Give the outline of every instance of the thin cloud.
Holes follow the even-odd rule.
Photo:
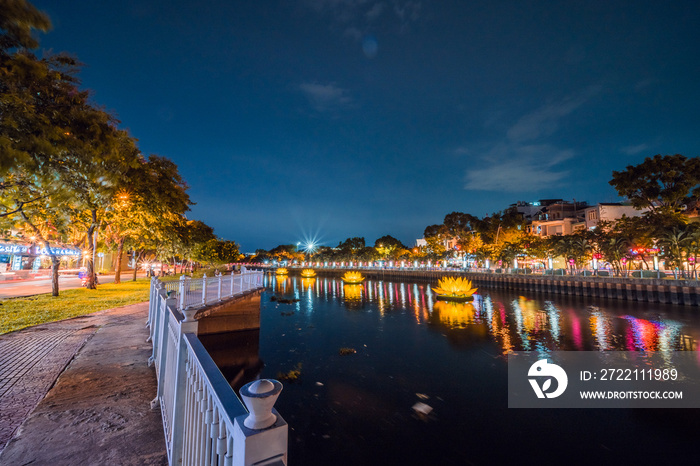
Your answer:
[[[308,100],[311,106],[317,111],[322,113],[346,107],[352,103],[352,99],[347,90],[339,87],[334,84],[324,84],[305,82],[298,87]]]
[[[469,170],[466,175],[465,189],[487,191],[526,192],[533,192],[562,184],[563,180],[569,175],[570,171],[557,168],[561,163],[572,158],[575,154],[570,150],[562,150],[548,144],[522,145],[515,143],[502,143],[490,150],[484,157],[486,167]]]
[[[421,15],[422,3],[416,0],[393,0],[389,1],[365,0],[306,0],[305,4],[318,14],[328,17],[337,29],[339,25],[345,36],[360,40],[375,28],[380,19],[386,19],[394,22],[394,28],[401,32],[405,31],[410,24],[419,20]],[[391,23],[385,23],[385,27]]]
[[[373,22],[377,20],[382,14],[385,10],[387,4],[380,2],[375,4],[365,13],[365,17],[368,22]]]
[[[562,168],[562,164],[575,156],[574,152],[569,149],[557,147],[543,140],[557,131],[562,120],[582,106],[601,91],[600,86],[592,86],[584,91],[567,97],[558,101],[548,103],[518,119],[506,132],[504,141],[490,145],[484,150],[470,150],[462,146],[457,153],[468,154],[481,153],[480,166],[466,172],[464,189],[489,191],[532,192],[561,185],[570,174],[569,170]]]
[[[649,149],[649,145],[645,143],[644,143],[636,145],[628,146],[621,148],[622,152],[628,155],[635,155],[645,151]]]
[[[560,120],[569,115],[584,104],[594,96],[600,92],[600,87],[592,87],[577,95],[569,96],[557,102],[549,103],[530,113],[523,116],[508,130],[507,135],[509,140],[517,142],[532,141],[544,136],[548,136],[552,134],[559,128]]]

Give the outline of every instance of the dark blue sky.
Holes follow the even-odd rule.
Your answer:
[[[178,164],[196,204],[188,216],[214,226],[216,235],[239,242],[244,252],[315,238],[332,247],[349,236],[364,236],[369,243],[388,233],[411,246],[427,225],[441,223],[447,212],[460,211],[483,216],[523,199],[558,198],[601,203],[619,200],[609,183],[611,172],[658,153],[697,156],[700,145],[700,4],[696,1],[498,1],[312,0],[284,1],[38,1],[32,2],[50,15],[55,28],[41,38],[43,48],[72,53],[86,64],[81,76],[85,88],[93,89],[95,102],[114,112],[139,143],[142,152],[167,156]]]

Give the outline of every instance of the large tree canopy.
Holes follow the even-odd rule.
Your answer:
[[[47,15],[37,9],[27,1],[23,0],[0,0],[0,50],[5,50],[17,48],[33,49],[39,46],[38,42],[32,35],[33,29],[39,30],[45,32],[51,28],[51,23]]]
[[[688,158],[679,154],[674,155],[656,155],[652,157],[647,157],[641,164],[634,166],[627,166],[624,171],[613,171],[613,179],[609,182],[621,196],[627,197],[634,207],[638,209],[647,208],[658,213],[669,214],[677,213],[683,209],[683,205],[699,197],[700,193],[700,158]]]

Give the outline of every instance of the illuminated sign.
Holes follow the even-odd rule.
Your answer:
[[[0,243],[0,253],[14,254],[19,253],[25,253],[29,250],[29,246],[9,243]]]
[[[50,249],[54,255],[60,255],[64,256],[71,255],[81,255],[81,250],[54,247]],[[39,255],[49,255],[47,248],[41,248],[37,246],[33,248],[33,253]]]
[[[33,246],[11,243],[0,243],[0,254],[23,254],[46,255],[50,255],[45,247]],[[54,255],[69,256],[77,256],[81,254],[81,250],[77,249],[55,247],[50,249]]]

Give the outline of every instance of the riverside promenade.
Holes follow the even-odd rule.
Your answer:
[[[160,410],[150,410],[149,404],[156,394],[156,377],[153,369],[146,365],[152,349],[145,324],[148,315],[148,302],[103,311],[77,318],[37,326],[0,336],[0,461],[0,465],[39,464],[65,465],[72,464],[167,465],[167,458]]]

